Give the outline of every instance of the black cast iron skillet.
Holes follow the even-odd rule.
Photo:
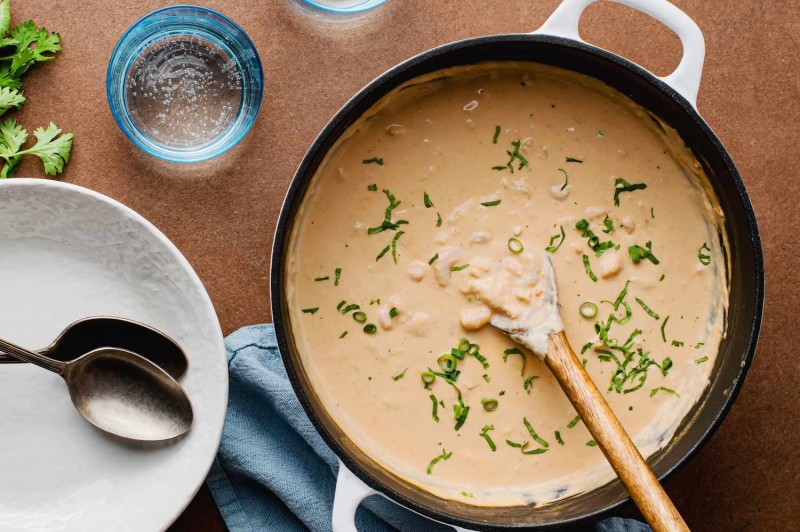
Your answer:
[[[356,499],[375,491],[400,504],[434,520],[473,530],[501,530],[530,527],[551,529],[596,520],[627,501],[627,494],[618,479],[600,488],[534,509],[528,506],[485,508],[436,497],[391,474],[359,450],[332,420],[310,386],[296,347],[285,290],[288,247],[296,214],[311,179],[325,155],[340,135],[379,99],[404,82],[436,70],[487,61],[528,61],[552,65],[597,78],[628,96],[675,128],[703,165],[725,214],[724,226],[729,239],[730,308],[727,317],[727,329],[708,389],[679,427],[675,438],[647,461],[658,478],[663,481],[683,467],[714,434],[736,398],[754,355],[761,322],[764,293],[764,267],[760,238],[755,216],[742,180],[726,149],[691,103],[672,86],[694,99],[697,87],[671,79],[672,87],[632,62],[578,40],[543,34],[510,34],[469,39],[435,48],[401,63],[366,86],[337,113],[312,144],[294,176],[283,205],[273,244],[271,271],[272,313],[280,351],[295,392],[316,429],[348,469],[370,487]],[[579,13],[594,0],[566,0],[553,15],[563,15],[542,27],[549,32],[569,34],[560,30],[566,14],[573,17],[576,36]],[[669,25],[673,20],[644,6],[644,0],[617,0],[650,13]],[[648,4],[665,4],[690,20],[664,0],[646,0]],[[700,69],[702,65],[702,35],[692,22],[700,39]],[[351,530],[355,528],[334,524],[334,530]],[[687,36],[671,26],[687,45]],[[695,51],[685,48],[684,58]]]

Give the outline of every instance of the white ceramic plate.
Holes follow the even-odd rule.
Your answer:
[[[180,381],[193,402],[195,419],[189,436],[172,444],[152,448],[111,439],[84,420],[72,405],[62,378],[31,365],[0,365],[0,531],[127,531],[146,532],[166,529],[184,509],[204,481],[219,445],[227,406],[228,374],[221,329],[209,297],[189,263],[166,237],[137,213],[102,195],[76,186],[45,180],[15,179],[0,181],[0,337],[37,349],[48,345],[66,325],[79,318],[94,315],[122,316],[150,324],[175,339],[187,353],[190,369]]]

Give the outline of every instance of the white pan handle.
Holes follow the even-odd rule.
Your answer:
[[[355,515],[358,507],[364,499],[378,492],[368,486],[351,472],[340,460],[339,469],[333,505],[332,518],[332,532],[358,532],[355,523]],[[471,532],[470,530],[464,529],[448,524],[457,532]]]
[[[699,27],[688,15],[666,0],[610,0],[625,5],[647,14],[664,24],[680,38],[683,48],[683,55],[680,63],[672,74],[659,78],[680,94],[695,108],[703,67],[705,52],[704,38]],[[578,33],[579,20],[584,10],[598,0],[564,0],[540,28],[533,33],[538,34],[548,34],[583,42]]]

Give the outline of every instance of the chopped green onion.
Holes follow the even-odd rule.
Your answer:
[[[398,231],[395,235],[391,243],[392,255],[395,264],[397,264],[396,247],[397,240],[404,234],[406,234],[402,231]]]
[[[500,199],[496,200],[484,202],[481,202],[481,206],[482,205],[486,207],[490,207],[495,206],[500,204],[502,200]]]
[[[383,192],[389,201],[389,205],[386,209],[384,219],[380,226],[372,228],[368,228],[368,234],[376,234],[388,230],[397,230],[400,225],[409,223],[405,220],[399,220],[396,222],[391,222],[392,215],[392,211],[402,203],[395,198],[388,189],[383,189]]]
[[[454,428],[454,430],[458,431],[463,425],[465,423],[470,407],[468,406],[463,408],[463,410],[461,410],[460,414],[457,418],[457,422]]]
[[[430,265],[432,265],[439,257],[438,252],[428,261],[429,266]]]
[[[657,320],[661,317],[655,312],[648,307],[642,300],[637,297],[635,297],[636,302],[640,304],[640,306],[644,309],[647,314]]]
[[[586,443],[587,446],[593,447],[597,446],[597,444],[595,440],[591,440]]]
[[[496,398],[482,398],[481,403],[485,410],[490,412],[496,410],[499,404]]]
[[[463,490],[460,494],[463,496],[471,498],[475,498],[476,497],[472,494],[468,493],[464,491]]]
[[[484,380],[488,383],[490,383],[490,378],[488,374],[484,374],[483,376]]]
[[[651,218],[653,219],[655,218],[654,213],[654,209],[655,208],[651,207]]]
[[[301,309],[303,313],[312,314],[312,315],[316,313],[319,309],[318,307],[316,307],[314,308]]]
[[[461,350],[457,348],[451,348],[451,352],[450,354],[455,358],[459,360],[463,360],[465,356],[466,352]]]
[[[583,256],[583,261],[585,269],[585,270],[587,274],[593,282],[597,282],[597,278],[595,274],[593,272],[590,265],[589,258],[585,253]]]
[[[528,431],[531,435],[534,440],[544,447],[549,447],[548,442],[539,437],[531,425],[526,418],[523,419],[524,424]]]
[[[562,191],[568,186],[569,182],[569,177],[567,173],[564,169],[560,168],[558,170],[565,174],[565,182],[562,186],[560,190]]]
[[[474,356],[475,354],[479,352],[480,346],[477,344],[471,343],[467,349],[467,353]]]
[[[439,213],[437,211],[437,222],[436,227],[440,227],[442,224],[442,219]]]
[[[550,238],[550,245],[544,250],[551,253],[555,252],[560,248],[563,243],[565,239],[565,233],[563,227],[564,226],[560,226],[560,235],[555,235]],[[554,241],[559,238],[560,236],[560,240],[557,246],[554,247],[553,244]]]
[[[473,356],[481,363],[484,369],[488,369],[490,366],[485,357],[484,357],[477,351],[473,352],[475,353],[469,353]]]
[[[701,349],[699,348],[705,345],[705,343],[700,342],[695,345],[695,349]]]
[[[394,318],[399,314],[399,310],[395,307],[393,307],[389,312],[390,318]]]
[[[521,253],[524,249],[521,241],[516,238],[510,238],[508,241],[508,247],[511,252],[515,254]]]
[[[672,340],[671,344],[676,347],[680,347],[684,346],[684,342],[679,341],[675,340]]]
[[[342,300],[337,306],[337,311],[341,310],[342,306],[347,302],[344,300]]]
[[[457,366],[457,360],[450,354],[444,354],[439,357],[437,362],[439,366],[445,373],[449,373],[455,370]]]
[[[427,370],[429,371],[423,371],[421,374],[421,379],[426,385],[429,384],[433,383],[436,377],[433,371]]]
[[[450,269],[451,272],[459,271],[463,270],[469,266],[469,264],[463,264],[465,265],[457,266],[451,266]]]
[[[370,191],[377,191],[377,185],[375,184],[370,184],[372,185],[368,185],[367,189]]]
[[[508,168],[505,166],[494,166],[493,168],[492,166],[492,170],[499,171],[505,170]]]
[[[339,281],[341,276],[342,269],[340,268],[336,268],[335,271],[335,278],[334,285],[337,286],[339,285]]]
[[[386,247],[380,252],[376,258],[376,262],[380,260],[391,248],[391,246],[390,245],[386,245]]]
[[[404,377],[408,369],[407,367],[403,372],[396,376],[391,377],[394,381],[398,381]]]
[[[523,445],[522,449],[521,447],[521,452],[526,455],[533,455],[542,454],[548,451],[550,449],[544,448],[539,448],[528,451],[524,450],[526,445]]]
[[[365,323],[367,319],[367,314],[362,311],[358,311],[354,312],[352,316],[355,321],[359,323]]]
[[[660,261],[652,254],[651,247],[651,243],[649,240],[646,244],[646,248],[636,245],[630,246],[629,251],[631,258],[634,264],[638,264],[642,259],[649,259],[652,263],[657,265]]]
[[[360,306],[356,304],[350,304],[343,308],[341,311],[342,314],[346,314],[352,310],[357,310],[361,307]]]
[[[583,354],[594,345],[593,342],[588,342],[582,346],[581,350],[581,354]]]
[[[348,333],[348,331],[343,332],[340,336],[339,339],[343,339]]]
[[[659,280],[659,282],[663,281],[665,277],[665,274],[662,274]]]
[[[493,453],[497,450],[496,446],[488,434],[488,431],[494,430],[494,425],[487,425],[483,427],[480,436],[484,438],[492,451]]]
[[[470,347],[470,341],[466,338],[462,338],[459,342],[458,346],[458,350],[465,352],[469,352],[468,351]]]
[[[325,281],[330,279],[330,277],[326,276],[327,277],[323,277],[315,278],[314,281],[316,282]]]
[[[362,160],[362,163],[365,164],[375,163],[383,167],[384,163],[384,162],[382,158],[372,157],[374,158]]]
[[[580,416],[576,416],[567,426],[570,429],[577,425],[581,420]]]
[[[709,265],[711,261],[711,256],[703,253],[704,249],[710,252],[712,250],[706,245],[708,244],[704,242],[703,246],[699,249],[698,253],[698,257],[701,263],[705,266]]]
[[[602,231],[607,234],[614,230],[614,225],[612,220],[606,215],[604,221],[603,219],[603,223],[605,227]]]
[[[374,324],[372,324],[371,323],[364,326],[363,330],[365,333],[372,334],[376,332],[378,327]]]
[[[674,395],[680,398],[680,395],[675,391],[669,388],[665,387],[659,387],[654,389],[653,389],[650,394],[651,398],[652,397],[659,391],[663,391]]]
[[[619,206],[619,197],[620,193],[625,192],[632,192],[638,190],[646,189],[647,185],[643,183],[631,184],[625,180],[621,178],[616,178],[615,183],[614,202],[615,206]]]
[[[671,316],[667,316],[662,324],[661,329],[662,340],[665,342],[667,341],[666,339],[665,332],[665,328],[670,317]]]
[[[591,302],[585,302],[580,305],[579,310],[580,314],[585,318],[594,318],[597,314],[598,309],[597,305]]]
[[[710,359],[706,356],[704,356],[700,358],[695,360],[694,362],[697,364],[699,364],[707,361]]]
[[[506,444],[514,448],[521,448],[528,443],[526,442],[525,442],[522,444],[516,443],[506,439]]]
[[[564,444],[564,443],[563,439],[562,439],[559,431],[555,431],[555,437],[558,444],[563,446]]]
[[[533,385],[532,381],[539,378],[539,376],[529,376],[525,381],[523,387],[527,392],[529,395]]]
[[[497,144],[498,139],[501,131],[501,126],[499,125],[497,125],[495,129],[495,131],[493,139],[493,144]]]
[[[432,469],[436,463],[437,463],[441,460],[445,460],[449,459],[453,452],[447,453],[443,447],[443,453],[433,459],[430,463],[427,468],[427,474],[430,475],[432,474]]]
[[[424,204],[426,208],[430,208],[434,206],[427,193],[428,192],[424,192]]]
[[[516,348],[511,348],[504,351],[503,361],[506,362],[509,355],[516,354],[521,356],[522,360],[521,375],[524,375],[524,372],[526,360],[526,356],[524,352]]]
[[[576,158],[570,157],[566,157],[566,162],[569,163],[583,163],[584,161],[584,160]]]
[[[431,400],[433,405],[432,408],[432,418],[437,424],[440,420],[438,416],[438,403],[436,397],[432,393],[429,397]]]

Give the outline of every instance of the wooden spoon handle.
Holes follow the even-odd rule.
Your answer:
[[[588,375],[567,341],[565,334],[561,332],[549,334],[549,350],[545,361],[609,462],[617,474],[646,520],[655,532],[666,532],[689,531],[688,527],[596,386]]]

